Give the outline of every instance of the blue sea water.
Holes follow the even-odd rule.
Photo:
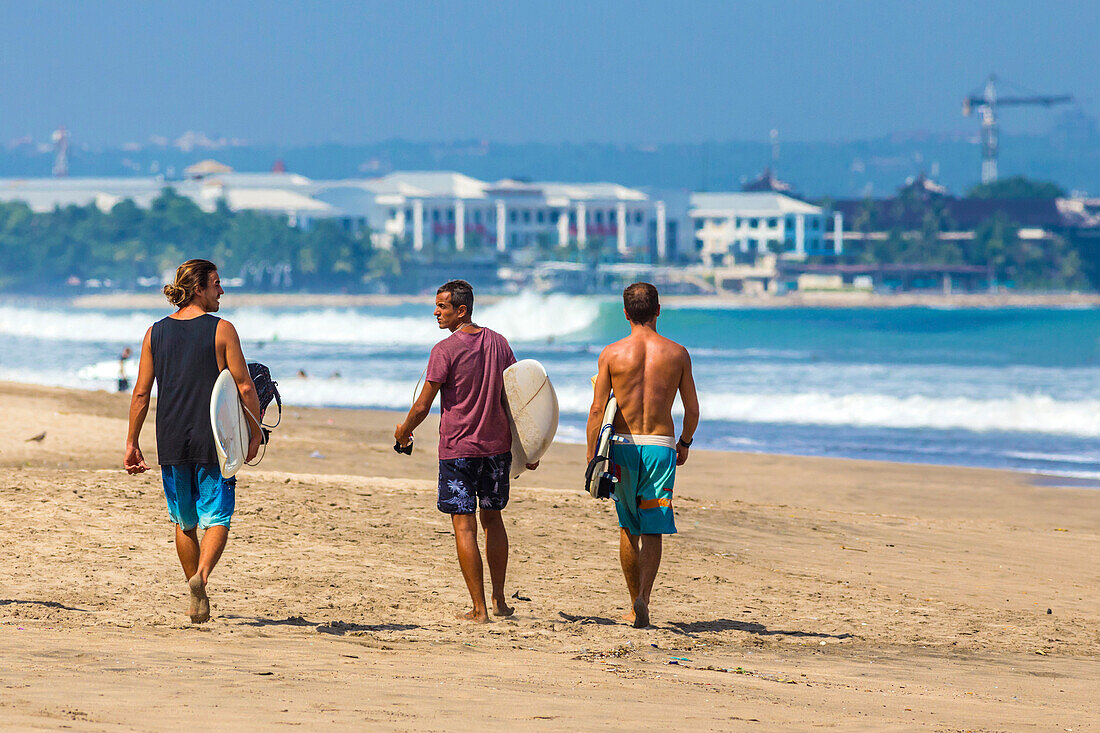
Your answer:
[[[703,413],[697,445],[714,449],[1008,468],[1078,478],[1100,478],[1100,310],[1043,308],[965,309],[738,309],[703,307],[668,307],[658,321],[659,331],[690,348]],[[350,308],[224,309],[242,336],[247,356],[270,365],[288,404],[407,410],[431,347],[444,334],[435,327],[430,297],[421,305]],[[0,379],[110,390],[117,375],[117,354],[127,344],[137,349],[147,326],[167,311],[87,310],[56,304],[0,303]],[[542,360],[555,384],[563,410],[558,440],[581,442],[597,355],[602,346],[628,333],[620,303],[609,299],[524,295],[477,307],[474,319],[509,336],[518,357]]]

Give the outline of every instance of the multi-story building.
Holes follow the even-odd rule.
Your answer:
[[[313,196],[332,205],[351,217],[363,217],[371,228],[377,246],[388,248],[401,244],[415,251],[449,251],[486,250],[511,253],[514,259],[533,257],[549,248],[597,249],[619,259],[666,261],[684,250],[680,242],[684,211],[644,192],[612,183],[581,183],[533,182],[507,179],[490,183],[452,172],[396,172],[377,179],[315,182]]]
[[[24,200],[36,211],[48,211],[58,206],[95,204],[106,211],[125,198],[145,208],[167,187],[191,199],[204,210],[211,211],[222,201],[233,211],[247,210],[286,216],[290,224],[308,229],[319,219],[334,221],[350,232],[369,232],[376,246],[386,249],[399,246],[427,254],[470,252],[500,255],[520,264],[546,258],[553,250],[586,253],[604,261],[673,262],[691,256],[690,229],[687,223],[687,195],[680,193],[654,194],[612,183],[533,182],[509,179],[490,183],[454,172],[397,172],[373,179],[315,180],[291,173],[236,173],[211,160],[190,168],[187,180],[166,180],[160,177],[96,178],[0,179],[0,201]]]
[[[840,213],[829,214],[823,207],[810,204],[782,193],[771,191],[722,193],[695,193],[691,195],[689,216],[692,220],[697,253],[705,265],[724,266],[765,253],[772,253],[789,258],[799,258],[811,255],[836,255],[843,251],[843,236],[829,236],[826,225],[831,221],[834,233],[843,233],[843,222]]]

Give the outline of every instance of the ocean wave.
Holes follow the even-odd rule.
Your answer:
[[[586,431],[584,427],[566,424],[559,424],[554,438],[554,442],[566,444],[574,444],[585,445],[587,441]]]
[[[1100,455],[1095,453],[1089,454],[1074,454],[1025,451],[1007,451],[1003,454],[1010,458],[1015,458],[1028,461],[1037,462],[1062,463],[1088,465],[1100,463]]]
[[[1016,468],[1015,470],[1030,474],[1041,476],[1047,476],[1059,478],[1066,478],[1087,481],[1100,481],[1100,472],[1096,471],[1053,470],[1044,468]]]
[[[839,395],[815,393],[766,395],[726,394],[702,397],[705,418],[752,422],[946,430],[957,429],[978,432],[998,431],[1071,435],[1090,437],[1100,436],[1100,401],[1072,402],[1058,401],[1044,395],[1018,395],[995,399],[939,398],[920,395],[899,397],[876,394],[853,394]]]
[[[396,316],[360,309],[313,308],[297,310],[274,310],[255,308],[228,309],[222,314],[233,322],[242,339],[248,341],[391,346],[434,344],[446,335],[437,327],[430,308],[425,306],[422,315]],[[91,311],[42,308],[7,305],[0,307],[0,334],[44,340],[139,344],[152,322],[164,314],[142,311]],[[503,299],[475,310],[475,320],[516,342],[544,342],[567,338],[588,331],[601,315],[597,299],[556,295],[525,294]]]
[[[19,337],[53,341],[72,341],[89,343],[140,344],[146,331],[157,316],[153,314],[139,311],[119,312],[103,312],[56,309],[45,309],[16,306],[0,306],[0,334]]]
[[[119,359],[114,359],[87,365],[76,371],[76,378],[88,382],[114,382],[119,377]],[[128,376],[131,380],[136,377],[137,369],[137,360],[133,359],[128,362],[126,371]]]
[[[1013,395],[1001,398],[976,399],[963,397],[942,398],[923,395],[897,396],[872,393],[833,394],[817,392],[795,393],[749,393],[700,391],[701,419],[737,422],[887,428],[1015,432],[1092,437],[1100,437],[1100,401],[1062,401],[1043,395]],[[562,412],[576,414],[587,412],[592,400],[590,387],[564,386],[557,389]],[[682,407],[678,400],[674,410],[682,415]]]

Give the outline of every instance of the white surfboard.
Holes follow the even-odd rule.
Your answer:
[[[559,415],[558,399],[542,363],[528,358],[510,366],[503,372],[505,401],[512,430],[512,448],[511,477],[515,478],[524,472],[526,464],[538,461],[550,446],[556,433]]]
[[[247,453],[250,434],[244,410],[240,400],[235,381],[228,369],[222,371],[216,381],[211,395],[210,412],[214,441],[222,474],[226,478],[234,476],[244,464]]]
[[[609,466],[610,450],[614,434],[613,429],[614,420],[618,410],[616,397],[612,393],[608,399],[600,429],[595,456],[593,462],[596,465],[588,467],[586,479],[586,488],[593,497],[599,498],[599,489],[600,481]]]

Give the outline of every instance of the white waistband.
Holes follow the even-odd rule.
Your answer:
[[[670,448],[675,450],[676,446],[676,442],[674,438],[670,436],[660,435],[640,435],[616,434],[615,437],[620,442],[642,446],[661,446]]]

